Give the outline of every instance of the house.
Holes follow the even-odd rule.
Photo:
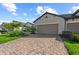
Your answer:
[[[0,24],[0,30],[2,30],[2,26]]]
[[[64,31],[69,31],[79,33],[79,10],[77,10],[72,14],[67,14],[61,15],[64,17],[65,21],[65,27]]]
[[[22,30],[25,30],[29,27],[31,27],[35,24],[28,22],[27,23],[26,22],[22,28]]]
[[[30,27],[33,26],[33,23],[28,22],[26,23],[25,24],[26,27]]]
[[[1,24],[0,26],[0,32],[2,29]],[[1,35],[1,31],[0,33]]]
[[[4,25],[0,25],[0,34],[7,32],[9,31],[6,30],[5,29],[3,26]]]
[[[79,10],[76,11],[72,14],[68,14],[58,15],[47,12],[45,13],[34,21],[35,24],[34,25],[36,28],[36,33],[41,34],[62,34],[63,31],[68,31],[75,32],[79,33],[79,12],[78,14]]]

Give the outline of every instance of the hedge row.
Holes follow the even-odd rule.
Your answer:
[[[78,42],[79,42],[79,34],[78,33],[74,33],[69,31],[63,31],[62,33],[62,37],[69,39],[67,40],[72,40]]]

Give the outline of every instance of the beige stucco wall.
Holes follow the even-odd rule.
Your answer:
[[[79,19],[78,18],[76,19],[72,20],[74,19],[70,19],[66,22],[67,24],[67,29],[66,27],[67,31],[70,31],[79,33]]]
[[[59,34],[63,33],[61,32],[64,31],[64,19],[60,17],[49,14],[45,14],[45,15],[35,22],[36,27],[38,25],[51,24],[58,24],[58,34]],[[47,15],[47,19],[46,17]]]
[[[67,30],[72,32],[76,32],[79,33],[79,23],[68,23],[67,26]]]
[[[79,23],[79,18],[76,19],[72,20],[74,19],[70,19],[65,23]]]

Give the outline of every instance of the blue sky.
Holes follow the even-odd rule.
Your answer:
[[[41,15],[47,11],[48,12],[56,14],[65,14],[72,13],[78,9],[79,9],[79,3],[6,3],[8,4],[4,3],[1,3],[0,6],[0,23],[5,22],[9,22],[13,20],[15,20],[25,22],[32,22]]]

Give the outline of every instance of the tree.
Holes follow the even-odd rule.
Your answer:
[[[24,23],[16,21],[12,21],[13,26],[16,28],[22,27],[24,24]]]
[[[12,23],[3,23],[3,27],[8,30],[13,30],[14,28]]]
[[[10,30],[18,29],[18,28],[23,26],[24,24],[24,23],[17,21],[13,21],[9,23],[3,23],[2,25],[5,29]]]

